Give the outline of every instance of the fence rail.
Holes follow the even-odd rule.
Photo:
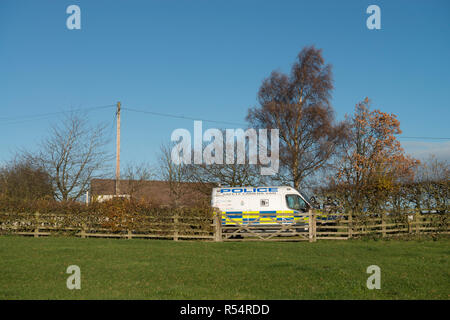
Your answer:
[[[343,240],[370,235],[384,237],[391,237],[412,234],[442,233],[449,234],[449,213],[439,214],[405,213],[404,214],[385,214],[374,217],[366,214],[353,215],[351,214],[340,214],[336,219],[328,219],[318,220],[316,228],[316,239],[335,239]]]
[[[33,214],[23,213],[0,213],[0,233],[5,234],[11,234],[26,235],[36,237],[63,234],[68,234],[84,238],[94,237],[101,238],[122,238],[129,239],[138,238],[171,239],[176,241],[185,239],[196,240],[214,240],[216,227],[212,218],[189,216],[181,216],[177,214],[163,216],[159,217],[143,215],[133,219],[123,219],[119,221],[103,216],[97,216],[57,214],[41,214],[37,213]]]
[[[404,235],[433,234],[449,234],[449,214],[413,213],[391,215],[343,214],[324,214],[319,212],[309,211],[293,218],[291,214],[283,214],[277,213],[277,217],[261,214],[257,221],[236,221],[224,214],[217,214],[212,217],[183,216],[178,213],[170,215],[158,216],[139,216],[118,221],[112,221],[109,217],[80,215],[58,214],[0,213],[0,234],[13,234],[38,237],[62,234],[68,234],[83,238],[96,237],[94,238],[155,239],[191,240],[228,241],[306,241],[313,242],[318,239],[337,240],[344,240],[368,236],[393,237]],[[293,224],[287,219],[297,219]],[[226,225],[221,223],[227,221]]]

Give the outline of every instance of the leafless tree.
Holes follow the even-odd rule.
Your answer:
[[[188,165],[182,163],[180,164],[175,164],[172,160],[171,154],[172,150],[175,146],[173,143],[161,145],[160,150],[159,162],[160,174],[160,178],[168,183],[171,196],[173,202],[176,207],[180,205],[182,198],[192,191],[182,184],[189,181],[189,170]]]
[[[256,165],[244,164],[212,164],[210,165],[203,164],[199,165],[193,165],[189,166],[190,171],[189,180],[203,186],[199,191],[209,194],[211,193],[211,188],[215,186],[227,186],[231,187],[242,186],[256,186],[260,185],[261,176]]]
[[[101,125],[93,126],[89,125],[87,118],[83,115],[79,115],[74,113],[70,113],[63,118],[59,123],[52,126],[49,136],[40,144],[40,149],[38,153],[28,156],[36,163],[44,168],[50,174],[55,190],[55,195],[57,199],[66,201],[79,199],[88,190],[91,179],[96,178],[101,178],[105,176],[110,162],[112,158],[106,149],[108,141],[105,135],[105,126]]]
[[[244,186],[258,186],[268,181],[267,176],[262,176],[260,173],[260,165],[256,164],[250,164],[248,160],[243,163],[238,163],[238,151],[237,144],[230,141],[226,143],[230,145],[229,150],[234,149],[232,163],[226,163],[226,148],[223,149],[223,154],[222,158],[224,163],[218,164],[192,164],[188,166],[189,170],[189,181],[194,182],[202,193],[210,195],[212,187],[223,186],[231,187]],[[249,159],[249,146],[247,142],[244,147],[245,155],[244,159]]]
[[[432,155],[417,167],[415,178],[414,188],[410,188],[410,195],[417,208],[427,208],[425,209],[435,208],[441,211],[443,210],[447,210],[449,205],[450,191],[450,167],[448,161],[443,160],[439,160],[434,156]]]
[[[122,182],[126,182],[126,193],[132,197],[136,197],[139,193],[145,186],[146,182],[150,180],[154,175],[151,168],[149,164],[145,163],[137,164],[129,163],[125,168],[123,172],[123,178]]]
[[[278,129],[280,136],[280,173],[277,178],[283,183],[292,184],[295,188],[299,188],[303,181],[318,170],[325,167],[328,161],[335,151],[337,143],[345,137],[345,125],[341,123],[335,123],[334,113],[330,104],[331,92],[333,88],[333,82],[330,64],[325,65],[321,50],[313,47],[306,47],[299,54],[289,76],[274,70],[269,77],[263,81],[258,94],[259,107],[249,108],[247,119],[251,127],[256,128]]]

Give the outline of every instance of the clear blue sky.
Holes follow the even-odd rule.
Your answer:
[[[46,135],[50,123],[58,121],[58,116],[44,117],[37,121],[27,121],[23,116],[107,105],[121,101],[124,107],[232,122],[243,122],[248,108],[256,104],[256,95],[261,82],[274,68],[288,73],[297,53],[305,46],[313,44],[323,49],[325,60],[333,65],[335,84],[332,102],[339,120],[352,111],[356,102],[367,96],[373,100],[373,107],[398,115],[404,136],[450,137],[449,121],[450,117],[450,1],[329,1],[235,0],[219,1],[210,0],[144,1],[42,1],[0,0],[0,162],[9,159],[16,147],[35,148],[37,142]],[[169,140],[173,129],[180,128],[193,129],[193,121],[168,118],[124,111],[122,115],[122,163],[137,162],[154,162],[160,144]],[[406,150],[419,156],[430,151],[450,160],[450,141],[402,139]],[[75,3],[81,7],[81,30],[67,30],[66,25],[66,7]],[[366,9],[372,3],[381,7],[381,30],[368,30],[366,26]],[[112,124],[115,108],[92,111],[88,115],[93,122],[103,121]],[[110,127],[111,151],[114,151],[114,128]],[[207,124],[208,127],[233,127],[228,125]]]

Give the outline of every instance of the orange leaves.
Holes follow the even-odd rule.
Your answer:
[[[351,127],[351,135],[347,142],[345,155],[338,161],[337,180],[333,181],[335,185],[349,188],[356,190],[356,194],[351,197],[354,202],[361,202],[365,199],[376,199],[380,202],[391,191],[398,182],[411,181],[414,175],[414,168],[418,165],[418,161],[406,155],[395,135],[401,133],[399,120],[396,115],[376,110],[370,111],[369,106],[370,101],[366,98],[356,105],[353,117],[349,119]]]
[[[13,200],[0,196],[0,220],[8,214],[26,213],[33,214],[38,212],[43,216],[55,215],[59,218],[54,223],[63,228],[90,228],[98,230],[105,229],[115,232],[119,231],[136,230],[160,230],[164,231],[173,227],[173,218],[176,214],[182,222],[190,222],[194,221],[196,226],[206,229],[210,227],[210,220],[213,216],[213,212],[210,206],[198,207],[189,207],[175,208],[154,206],[150,203],[142,201],[134,201],[121,198],[117,198],[103,202],[94,202],[88,205],[71,201],[69,202],[61,202],[53,200],[45,201],[32,201],[24,199],[18,200]],[[187,223],[178,227],[184,228],[188,231],[192,231],[191,225]]]

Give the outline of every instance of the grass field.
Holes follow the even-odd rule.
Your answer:
[[[37,239],[4,235],[0,239],[0,299],[450,299],[450,282],[449,263],[450,239],[412,241],[328,241],[292,243],[231,243],[185,242],[146,240],[89,239],[54,237]],[[68,290],[66,286],[66,267],[74,264],[81,268],[81,290]],[[367,273],[365,268],[374,264],[381,268],[381,290],[370,290],[366,288]]]

